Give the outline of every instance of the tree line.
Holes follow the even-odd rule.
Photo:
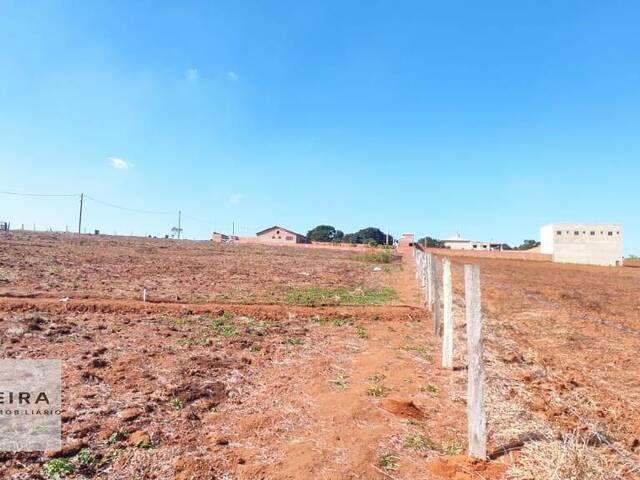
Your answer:
[[[393,236],[384,232],[380,229],[375,227],[369,227],[361,229],[353,233],[346,233],[330,225],[318,225],[307,232],[307,238],[311,241],[341,243],[363,244],[376,245],[383,245],[387,244],[392,245],[394,240]]]

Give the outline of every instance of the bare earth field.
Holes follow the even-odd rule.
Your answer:
[[[632,471],[640,450],[640,319],[638,301],[640,269],[583,267],[537,262],[453,258],[454,273],[457,368],[452,372],[439,368],[440,340],[433,335],[430,314],[423,308],[410,253],[387,264],[368,263],[350,252],[200,242],[22,233],[0,236],[0,354],[6,358],[59,358],[63,360],[63,448],[62,452],[0,454],[0,478],[52,478],[52,467],[69,466],[61,478],[132,479],[533,479],[554,478],[617,479],[638,478]],[[462,266],[471,260],[481,265],[487,360],[489,448],[495,460],[479,463],[464,456],[466,445],[466,394]],[[151,302],[141,302],[141,288],[147,287]],[[329,297],[309,295],[319,288]],[[380,289],[391,291],[394,295],[378,295]]]
[[[72,234],[13,232],[0,238],[0,295],[52,297],[141,299],[144,287],[151,301],[269,303],[281,301],[286,290],[311,286],[324,287],[374,287],[388,284],[397,265],[382,265],[382,271],[374,272],[371,264],[357,260],[359,254],[346,251],[330,251],[258,245],[224,244],[201,241],[155,239],[85,235],[80,238]]]

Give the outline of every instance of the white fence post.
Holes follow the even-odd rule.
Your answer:
[[[434,256],[432,277],[433,281],[433,304],[434,332],[436,336],[442,336],[442,310],[441,306],[442,290],[442,277],[440,276],[441,264],[440,260],[435,257]]]
[[[445,368],[453,368],[453,329],[452,294],[451,262],[449,258],[444,258],[442,263],[443,273],[443,332],[442,355],[442,366]]]
[[[429,281],[428,286],[429,308],[433,313],[434,295],[434,277],[435,279],[434,270],[434,263],[435,259],[434,255],[430,253],[428,256],[428,275]]]
[[[481,307],[480,270],[479,265],[465,265],[465,291],[467,335],[468,374],[467,397],[467,404],[469,451],[470,456],[482,459],[486,459],[486,417],[484,405],[485,377],[483,358],[482,320]]]

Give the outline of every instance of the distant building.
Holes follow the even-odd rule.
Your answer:
[[[497,243],[476,241],[468,240],[463,238],[459,236],[455,236],[444,240],[444,247],[455,250],[472,250],[485,251],[498,250],[501,248],[501,244]]]
[[[409,247],[413,245],[414,243],[414,237],[415,237],[414,233],[403,233],[401,238],[397,241],[398,247]]]
[[[256,233],[256,236],[261,243],[280,243],[289,244],[308,243],[307,237],[288,229],[278,226],[274,226]]]
[[[224,234],[219,232],[213,232],[212,236],[212,240],[215,242],[231,242],[239,239],[239,237],[231,235]]]
[[[621,266],[623,262],[623,243],[622,226],[618,224],[549,224],[542,226],[540,232],[541,246],[540,251],[544,254],[552,254],[554,262],[614,266]]]

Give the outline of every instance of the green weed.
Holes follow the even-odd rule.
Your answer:
[[[362,287],[349,288],[345,287],[303,287],[290,290],[285,292],[283,298],[283,302],[287,304],[291,304],[311,306],[334,305],[369,305],[380,304],[397,298],[397,292],[393,289],[389,287],[376,288]]]
[[[392,471],[397,470],[398,466],[399,466],[398,462],[399,458],[395,452],[387,451],[381,455],[378,461],[378,467],[383,469]]]
[[[330,385],[331,384],[340,390],[343,390],[347,388],[348,384],[348,378],[345,374],[340,374],[334,379],[329,380]]]
[[[49,479],[56,480],[63,478],[68,474],[71,474],[75,472],[75,468],[71,462],[70,458],[56,458],[44,464],[42,468],[42,472],[43,476]]]
[[[177,411],[181,410],[183,407],[183,403],[181,399],[177,398],[172,398],[169,402],[170,407]]]
[[[356,256],[356,259],[362,261],[374,263],[382,263],[387,264],[392,262],[394,258],[393,252],[388,250],[380,250],[380,251],[364,253]]]
[[[401,349],[407,352],[415,354],[421,358],[427,361],[432,361],[432,357],[431,353],[427,347],[417,346],[406,346]]]
[[[89,449],[83,448],[74,458],[80,466],[87,467],[96,465],[98,462],[98,457],[92,453]]]
[[[112,432],[110,436],[108,437],[107,442],[110,446],[120,441],[124,440],[128,437],[129,433],[127,429],[123,427],[116,430],[116,431]]]
[[[376,373],[367,378],[369,380],[377,383],[385,379],[386,377],[384,374],[380,373]]]
[[[367,391],[367,395],[380,398],[385,397],[390,393],[391,389],[381,385],[377,386],[375,386],[368,389]]]
[[[436,396],[439,392],[439,388],[437,386],[430,384],[425,385],[427,386],[421,387],[420,391],[423,392],[429,393],[432,395]]]
[[[216,317],[211,320],[211,328],[214,335],[219,336],[226,337],[230,337],[235,335],[236,331],[235,325],[233,323],[233,319],[234,315],[230,312],[225,311],[222,315]]]
[[[457,455],[461,454],[463,450],[461,444],[454,442],[437,442],[423,435],[416,434],[405,437],[404,443],[404,447],[420,451],[425,451],[430,450],[438,452],[445,455]]]
[[[360,325],[357,325],[356,328],[356,333],[359,338],[364,339],[368,339],[368,334],[364,327]]]

